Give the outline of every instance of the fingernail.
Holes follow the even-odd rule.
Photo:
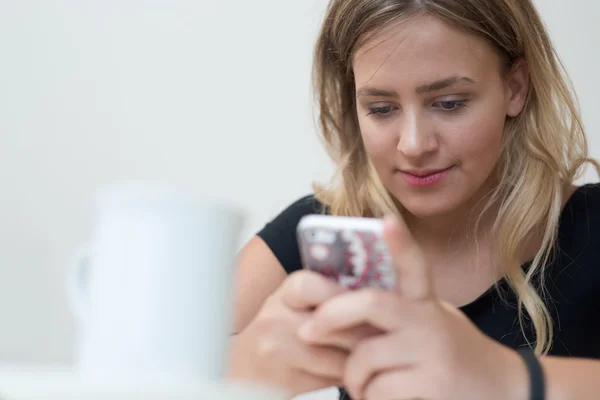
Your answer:
[[[303,325],[299,329],[298,333],[301,339],[308,340],[310,340],[314,338],[314,328],[312,322],[308,322]]]

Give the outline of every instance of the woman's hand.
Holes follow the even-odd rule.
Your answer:
[[[352,349],[344,370],[343,381],[350,394],[357,399],[426,399],[430,400],[473,399],[518,399],[527,397],[527,371],[518,354],[484,335],[456,308],[439,300],[435,295],[429,272],[420,249],[403,222],[392,217],[385,220],[384,234],[396,267],[398,279],[396,292],[386,292],[367,289],[344,293],[325,302],[300,329],[299,336],[307,343],[314,345],[335,345],[341,343]],[[383,333],[350,343],[343,333],[366,324],[378,329]]]
[[[280,287],[265,303],[257,316],[244,331],[232,339],[230,349],[230,359],[228,375],[229,379],[248,381],[286,390],[291,396],[332,386],[341,386],[344,366],[349,353],[342,342],[338,347],[315,344],[309,344],[300,340],[297,335],[300,326],[310,319],[316,307],[345,290],[334,282],[316,273],[307,271],[300,271],[289,276]],[[354,343],[374,331],[371,327],[362,328],[358,327],[345,334],[346,343]]]

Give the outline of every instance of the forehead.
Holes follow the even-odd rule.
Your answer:
[[[353,60],[353,69],[357,87],[367,84],[398,88],[409,86],[414,87],[451,76],[467,76],[476,81],[499,78],[499,58],[491,45],[481,38],[452,27],[436,17],[423,15],[414,17],[385,29],[370,39],[358,49]]]

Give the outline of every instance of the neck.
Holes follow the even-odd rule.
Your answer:
[[[409,229],[424,252],[427,264],[430,266],[436,290],[442,299],[458,307],[469,303],[501,278],[504,273],[496,265],[494,252],[495,244],[489,234],[495,221],[499,208],[498,204],[493,204],[483,214],[488,198],[481,200],[446,215],[437,215],[433,218],[419,218],[413,215],[406,215],[405,219]]]
[[[446,214],[425,218],[416,216],[406,212],[404,217],[408,227],[415,238],[423,247],[430,249],[438,249],[437,252],[447,247],[453,249],[464,249],[475,240],[484,241],[491,229],[498,213],[499,205],[493,204],[485,210],[489,198],[486,194],[491,190],[487,190],[478,193],[461,207]]]
[[[450,213],[429,218],[421,218],[409,213],[404,214],[405,220],[412,234],[423,249],[434,256],[442,256],[447,255],[451,252],[469,252],[474,249],[475,243],[481,248],[486,246],[489,251],[495,247],[490,241],[489,234],[499,212],[499,204],[493,204],[483,213],[488,200],[485,193],[491,193],[489,188],[487,192],[479,193],[462,207]],[[543,227],[531,233],[524,244],[520,256],[522,263],[531,260],[540,248],[543,232]],[[565,188],[562,209],[565,205],[577,187],[570,185]]]

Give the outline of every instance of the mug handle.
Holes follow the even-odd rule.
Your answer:
[[[73,256],[68,267],[66,287],[67,293],[67,299],[72,313],[77,319],[82,320],[89,311],[89,283],[90,271],[92,264],[92,250],[91,245],[87,244],[80,247]]]

